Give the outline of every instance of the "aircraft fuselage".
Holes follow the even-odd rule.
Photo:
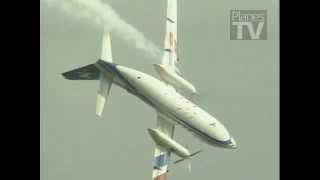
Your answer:
[[[211,145],[226,148],[236,148],[236,143],[222,123],[211,115],[189,100],[180,94],[171,86],[147,74],[134,69],[110,63],[100,62],[98,60],[97,65],[107,70],[105,71],[111,73],[115,76],[115,83],[126,89],[129,92],[135,95],[162,114],[173,120],[173,123],[179,124],[189,130],[202,140]]]

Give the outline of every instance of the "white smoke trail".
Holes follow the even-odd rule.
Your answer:
[[[146,54],[158,60],[160,59],[161,53],[160,49],[152,42],[145,37],[141,32],[123,20],[119,16],[109,5],[105,3],[100,0],[43,0],[48,4],[46,5],[57,7],[64,11],[66,13],[78,19],[85,20],[91,24],[95,25],[99,27],[104,28],[111,32],[112,34],[117,36],[121,38],[126,41],[130,45],[132,45],[136,48],[143,51]]]

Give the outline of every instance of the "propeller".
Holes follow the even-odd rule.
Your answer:
[[[183,161],[187,159],[188,161],[188,169],[190,173],[191,171],[191,158],[196,155],[200,153],[201,152],[203,151],[201,150],[199,150],[191,154],[186,158],[183,158],[178,160],[173,163],[176,164]],[[189,149],[187,145],[186,147],[188,149]]]

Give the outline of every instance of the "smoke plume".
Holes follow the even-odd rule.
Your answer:
[[[130,45],[142,51],[147,55],[158,60],[160,59],[161,53],[160,49],[152,42],[145,37],[141,32],[125,21],[119,17],[115,10],[106,3],[105,3],[100,0],[43,0],[50,6],[57,7],[64,12],[69,15],[75,18],[88,22],[88,23],[107,30],[118,37],[122,39]]]

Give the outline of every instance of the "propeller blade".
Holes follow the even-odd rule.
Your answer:
[[[201,152],[202,152],[202,150],[198,150],[200,151],[197,151],[191,154],[190,157],[192,157]]]
[[[190,174],[191,171],[191,159],[189,159],[188,162],[188,168]]]
[[[180,159],[176,161],[173,163],[176,164],[185,160],[186,159]]]
[[[173,163],[176,164],[180,162],[186,160],[184,159],[188,159],[191,160],[191,156],[192,157],[196,155],[201,152],[203,151],[201,150],[195,152],[191,154],[190,154],[189,158],[183,158],[178,160]]]

